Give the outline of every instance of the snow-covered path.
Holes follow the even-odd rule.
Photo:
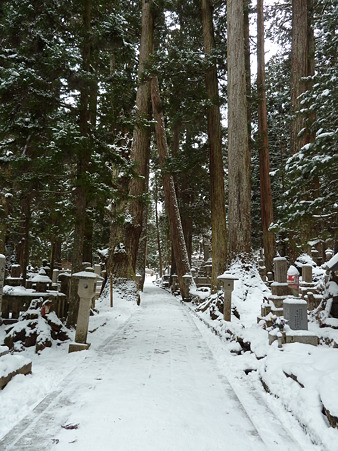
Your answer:
[[[253,407],[254,414],[262,418],[249,419],[252,415],[240,401],[210,348],[210,340],[218,340],[195,319],[188,310],[171,295],[156,287],[147,285],[139,308],[119,330],[115,330],[99,347],[96,342],[75,369],[64,379],[60,387],[41,402],[34,410],[0,441],[0,450],[66,450],[163,451],[206,451],[227,450],[231,451],[276,449],[293,451],[303,449],[290,435],[270,410],[250,393],[243,392],[241,398],[248,399],[251,406],[257,401],[257,405]]]

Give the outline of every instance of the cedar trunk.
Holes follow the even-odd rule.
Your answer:
[[[225,196],[224,183],[224,173],[222,153],[221,119],[219,103],[217,69],[215,65],[212,65],[207,68],[205,76],[206,87],[208,96],[212,104],[207,110],[208,135],[210,154],[210,193],[211,215],[212,241],[212,276],[211,283],[212,291],[216,291],[217,287],[217,277],[224,272],[227,255],[226,226]],[[211,0],[202,0],[202,22],[203,28],[204,50],[207,55],[210,55],[215,47],[212,12],[212,4]]]
[[[273,269],[273,259],[275,255],[275,245],[274,234],[269,231],[269,227],[273,220],[273,211],[270,178],[267,124],[266,94],[265,85],[265,70],[264,47],[264,23],[263,0],[257,0],[257,82],[258,104],[258,139],[259,151],[260,173],[261,211],[263,242],[265,261],[265,266],[270,273]]]
[[[250,156],[248,140],[246,88],[244,42],[243,1],[229,0],[227,14],[228,44],[227,54],[228,62],[228,158],[229,180],[229,245],[230,259],[240,253],[251,253],[251,196],[250,173]]]
[[[159,264],[159,274],[161,278],[162,276],[162,266],[163,268],[162,261],[162,254],[161,247],[160,234],[159,225],[158,208],[157,203],[158,205],[158,191],[157,182],[155,185],[155,193],[154,197],[155,207],[155,212],[156,230],[157,244],[158,248]]]
[[[291,61],[291,112],[292,116],[290,140],[290,146],[291,154],[294,154],[313,139],[309,126],[311,124],[305,124],[304,116],[298,113],[302,108],[299,96],[307,90],[310,86],[310,82],[303,79],[314,74],[314,38],[313,29],[311,25],[313,10],[313,0],[292,0],[292,38]],[[305,128],[300,137],[297,135]]]
[[[75,193],[75,218],[74,239],[72,255],[72,273],[82,270],[83,251],[83,247],[85,232],[87,197],[87,173],[90,161],[90,152],[88,140],[89,102],[89,87],[88,83],[84,83],[80,91],[79,122],[80,133],[83,138],[81,147],[78,152],[77,157],[77,169]],[[90,35],[91,27],[90,23],[91,19],[91,0],[85,0],[83,7],[83,24],[85,31],[85,37],[82,49],[82,69],[86,72],[90,72],[90,58],[91,54]],[[79,298],[77,293],[78,283],[72,278],[70,294],[70,302],[67,323],[67,327],[76,325],[79,305]]]
[[[178,206],[173,178],[164,168],[166,158],[168,157],[168,153],[163,114],[162,111],[161,102],[157,77],[153,77],[151,81],[151,94],[153,113],[155,124],[156,141],[159,153],[159,160],[162,173],[162,177],[165,200],[165,206],[168,217],[170,230],[170,234],[173,247],[179,284],[183,300],[189,297],[189,288],[185,285],[183,277],[186,274],[190,274],[190,269],[189,262]]]
[[[131,200],[129,203],[129,212],[132,217],[132,223],[127,227],[126,234],[126,239],[127,251],[131,259],[131,265],[134,272],[136,269],[136,262],[140,236],[142,231],[142,220],[144,208],[146,208],[144,196],[146,189],[146,178],[148,169],[150,145],[150,127],[142,124],[142,121],[149,120],[151,104],[150,95],[150,81],[141,79],[147,62],[153,49],[153,26],[152,1],[143,0],[142,5],[142,25],[139,62],[138,74],[140,83],[137,90],[136,103],[137,116],[133,134],[133,142],[131,152],[131,160],[134,164],[136,174],[130,182],[129,188],[129,192]]]

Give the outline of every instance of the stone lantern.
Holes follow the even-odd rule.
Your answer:
[[[234,281],[239,279],[237,277],[233,275],[228,273],[225,273],[221,275],[216,278],[223,284],[224,299],[223,316],[225,321],[231,321],[231,294],[234,289]]]
[[[95,273],[87,271],[82,271],[72,275],[72,278],[78,280],[78,294],[80,298],[78,316],[76,329],[75,342],[69,345],[69,352],[84,350],[89,349],[90,344],[86,343],[87,338],[90,308],[92,300],[95,295],[97,278],[100,278]]]
[[[29,284],[33,285],[34,283],[36,286],[35,290],[38,292],[46,292],[48,288],[49,289],[51,288],[52,282],[52,281],[46,273],[46,271],[42,268],[41,268],[38,274],[34,275],[29,281]]]
[[[190,286],[192,281],[192,277],[191,274],[186,274],[182,276],[182,277],[185,289],[186,297],[182,292],[182,299],[187,302],[191,301],[190,294],[189,296]]]

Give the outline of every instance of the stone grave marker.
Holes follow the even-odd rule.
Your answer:
[[[291,298],[291,297],[284,300],[283,305],[283,313],[284,317],[288,322],[289,327],[293,330],[308,330],[307,307],[307,303],[305,300],[298,298]]]

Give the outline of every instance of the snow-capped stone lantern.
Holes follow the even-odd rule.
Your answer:
[[[231,274],[225,272],[225,273],[217,277],[218,280],[222,282],[223,285],[224,299],[223,316],[225,321],[231,321],[231,294],[234,289],[234,284],[235,280],[239,280],[237,277]]]
[[[299,272],[295,266],[291,265],[288,270],[287,273],[287,281],[289,288],[298,290],[299,288]]]
[[[45,292],[48,290],[47,289],[51,288],[52,282],[52,281],[47,274],[45,270],[46,269],[41,268],[38,274],[34,275],[29,281],[30,285],[35,284],[35,290],[38,292]]]
[[[72,279],[78,279],[78,294],[80,298],[77,322],[75,339],[75,343],[71,343],[69,346],[69,352],[84,350],[89,349],[90,344],[86,343],[88,330],[89,316],[91,303],[96,291],[96,285],[97,279],[101,277],[92,272],[86,271],[82,271],[72,275]]]

